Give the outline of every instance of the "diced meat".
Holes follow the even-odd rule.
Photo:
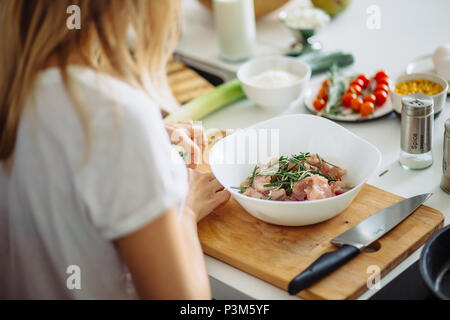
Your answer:
[[[270,198],[273,200],[286,200],[287,196],[286,195],[286,191],[283,189],[273,189],[269,194]]]
[[[263,186],[271,183],[271,179],[270,176],[255,176],[253,182],[253,187],[259,192],[265,192],[269,191],[274,187],[265,187]]]
[[[332,191],[335,195],[339,195],[344,193],[348,191],[350,189],[344,189],[342,188],[351,186],[347,183],[342,181],[333,181],[329,183]]]
[[[307,200],[314,200],[328,198],[333,196],[333,193],[327,179],[319,175],[313,175],[311,176],[296,182],[293,186],[292,193],[295,198],[300,201]]]
[[[311,154],[313,155],[309,155],[311,156],[307,158],[307,160],[310,164],[315,165],[319,165],[321,161],[320,160],[317,154]]]
[[[241,188],[248,187],[250,183],[250,179],[247,179],[243,181],[240,185]]]
[[[321,162],[323,163],[319,166],[320,168],[320,172],[324,174],[332,177],[336,179],[340,179],[346,174],[346,170],[338,167],[331,166],[324,162]]]
[[[255,188],[249,187],[251,188],[246,189],[243,194],[248,196],[250,197],[262,199],[266,199],[266,197],[261,193],[254,189]]]
[[[335,167],[331,167],[329,171],[328,175],[334,177],[336,179],[340,179],[346,174],[346,170],[341,168]]]
[[[301,157],[296,156],[271,159],[269,163],[261,165],[256,168],[257,175],[252,178],[251,176],[241,183],[241,187],[244,187],[241,192],[248,196],[257,198],[284,201],[296,201],[315,200],[329,198],[344,193],[349,190],[350,184],[341,181],[342,177],[346,174],[346,170],[329,164],[317,154],[309,154],[301,153]],[[270,186],[266,186],[279,181],[284,181],[282,185],[278,184]],[[291,189],[289,184],[293,184]]]
[[[294,183],[292,190],[292,195],[295,199],[299,201],[303,201],[307,199],[307,195],[305,191],[306,188],[310,186],[312,180],[311,177],[307,177]]]
[[[307,197],[308,200],[315,200],[327,198],[332,197],[333,195],[332,191],[327,179],[319,175],[312,175],[311,177],[312,181],[310,185],[305,190]]]

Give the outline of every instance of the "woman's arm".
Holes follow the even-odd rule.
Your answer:
[[[119,252],[132,275],[138,293],[142,299],[210,299],[211,296],[208,277],[197,233],[197,225],[192,215],[187,212],[179,219],[178,214],[178,209],[174,207],[163,214],[160,218],[132,234],[117,240]]]
[[[189,193],[185,202],[185,208],[182,216],[178,217],[178,208],[174,207],[166,212],[160,217],[146,226],[131,234],[117,240],[118,249],[125,263],[128,267],[132,275],[134,283],[141,298],[146,299],[211,299],[209,281],[201,248],[197,233],[197,222],[216,208],[228,200],[230,196],[210,173],[203,173],[189,169]]]

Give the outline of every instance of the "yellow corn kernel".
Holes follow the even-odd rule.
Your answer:
[[[444,89],[440,85],[434,82],[427,80],[421,79],[417,79],[419,80],[414,80],[402,82],[397,85],[394,90],[397,94],[404,95],[419,93],[425,94],[431,96],[435,95],[441,92]]]

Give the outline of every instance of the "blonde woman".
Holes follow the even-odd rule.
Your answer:
[[[126,299],[133,298],[156,299],[210,299],[210,287],[196,228],[197,221],[228,200],[229,195],[212,175],[187,169],[179,156],[174,157],[160,109],[170,112],[173,107],[165,76],[165,67],[177,40],[180,4],[178,0],[125,0],[121,1],[93,0],[1,0],[0,5],[0,29],[2,33],[0,67],[0,293],[10,299]],[[168,132],[178,131],[178,138],[172,141],[198,147],[205,141],[191,139],[197,129],[189,123],[168,125]],[[72,5],[79,7],[81,29],[68,28],[67,8]],[[130,50],[130,33],[134,44]]]

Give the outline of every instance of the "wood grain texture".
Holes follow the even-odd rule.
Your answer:
[[[169,63],[167,67],[167,71],[169,84],[173,94],[176,100],[181,104],[183,104],[213,89],[215,87],[193,70],[187,67],[181,62],[173,59]]]
[[[335,250],[330,240],[381,209],[403,199],[403,198],[370,185],[365,185],[350,207],[333,219],[312,226],[298,227],[285,227],[268,224],[251,216],[233,198],[222,208],[217,210],[217,215],[211,214],[199,223],[199,236],[205,253],[285,290],[292,279],[325,252]],[[370,275],[367,271],[368,266],[375,265],[379,267],[383,276],[390,271],[418,248],[435,232],[443,226],[444,217],[441,212],[426,206],[421,206],[418,210],[379,241],[381,247],[379,251],[371,253],[362,253],[341,268],[306,290],[299,293],[300,297],[307,299],[355,299],[367,290],[367,280]]]

